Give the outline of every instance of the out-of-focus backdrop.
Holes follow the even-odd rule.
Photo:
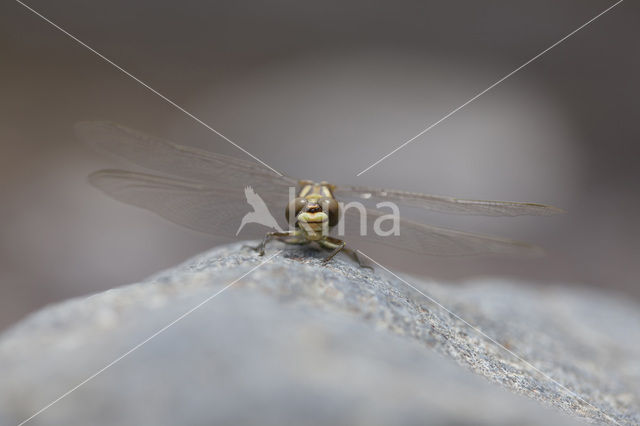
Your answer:
[[[523,239],[546,247],[549,256],[541,259],[458,258],[421,258],[370,246],[366,252],[396,270],[454,281],[480,275],[503,275],[525,280],[580,283],[639,297],[640,186],[639,147],[640,4],[626,1],[382,163],[356,178],[358,172],[614,3],[602,0],[475,1],[219,2],[121,1],[99,2],[30,0],[27,4],[279,170],[296,177],[476,198],[547,202],[567,209],[567,216],[546,218],[465,218],[421,217],[439,224]],[[99,168],[117,165],[74,140],[72,125],[81,120],[109,120],[183,143],[241,157],[245,155],[14,1],[0,7],[0,330],[44,304],[136,281],[224,241],[183,229],[145,211],[117,203],[87,185],[86,175]]]

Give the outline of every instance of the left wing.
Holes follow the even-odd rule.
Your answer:
[[[334,193],[338,199],[371,200],[375,202],[389,201],[405,205],[443,213],[474,215],[497,216],[540,215],[546,216],[565,212],[561,209],[547,205],[535,203],[502,201],[476,200],[469,200],[446,196],[432,195],[402,191],[364,187],[342,186],[336,186]]]
[[[536,246],[514,240],[437,227],[407,220],[400,218],[400,235],[394,235],[384,236],[376,234],[372,228],[372,222],[379,217],[387,213],[366,209],[367,224],[366,235],[361,235],[359,213],[355,210],[349,209],[343,214],[344,226],[344,236],[336,235],[340,238],[344,237],[347,244],[353,247],[352,243],[360,241],[371,242],[422,255],[449,256],[461,256],[490,254],[535,257],[544,254],[543,250]]]

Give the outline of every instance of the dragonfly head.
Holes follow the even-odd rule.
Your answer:
[[[290,202],[286,211],[286,215],[288,222],[292,211],[294,214],[297,222],[303,222],[309,224],[322,224],[328,222],[329,227],[335,225],[339,219],[338,204],[334,198],[322,197],[317,199],[297,197]]]
[[[304,222],[310,224],[321,224],[329,221],[329,215],[323,211],[322,207],[318,203],[314,202],[308,202],[304,208],[298,213],[296,217],[298,222]]]

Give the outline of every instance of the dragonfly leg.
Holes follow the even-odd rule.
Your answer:
[[[345,253],[349,254],[358,264],[361,268],[366,268],[372,270],[370,271],[374,271],[373,267],[364,263],[358,254],[357,251],[347,247],[344,248]]]
[[[271,232],[267,233],[259,245],[255,247],[251,246],[247,246],[258,252],[260,256],[263,256],[265,252],[265,248],[266,244],[274,238],[287,237],[292,237],[297,236],[295,231],[289,231],[285,232]]]
[[[288,236],[286,237],[277,237],[278,240],[286,244],[304,245],[309,243],[309,240],[302,238],[298,236]]]
[[[346,243],[339,239],[332,237],[328,236],[318,242],[324,247],[333,250],[323,261],[324,264],[328,263],[335,255],[345,248]]]

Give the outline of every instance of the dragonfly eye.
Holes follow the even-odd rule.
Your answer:
[[[298,215],[301,211],[307,204],[307,199],[299,197],[290,201],[285,212],[287,221],[290,221],[290,212],[293,211],[294,213],[294,217]]]
[[[329,219],[329,226],[333,226],[337,224],[339,219],[339,205],[337,201],[333,198],[327,197],[323,197],[318,200],[318,204],[322,207],[322,211],[328,215]]]

